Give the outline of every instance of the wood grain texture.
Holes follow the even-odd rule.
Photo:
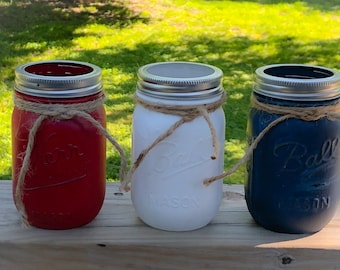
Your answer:
[[[295,235],[275,233],[264,229],[254,223],[247,209],[244,199],[242,186],[224,186],[224,198],[219,212],[212,222],[207,226],[198,230],[187,232],[169,232],[153,229],[143,224],[138,218],[132,205],[129,193],[119,194],[118,185],[113,183],[108,183],[106,197],[102,210],[96,219],[89,224],[77,229],[58,231],[22,227],[12,199],[11,181],[0,181],[0,269],[46,269],[50,270],[59,269],[81,270],[94,269],[235,269],[340,269],[340,213],[321,231],[312,235]]]

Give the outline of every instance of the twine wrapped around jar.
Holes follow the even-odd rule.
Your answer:
[[[119,174],[121,181],[123,181],[125,175],[127,164],[125,155],[123,149],[119,144],[100,123],[91,116],[90,113],[103,104],[105,99],[104,94],[98,98],[89,102],[70,104],[49,104],[26,101],[14,95],[14,104],[19,110],[37,113],[36,114],[40,116],[36,119],[29,132],[28,140],[26,149],[24,153],[22,153],[23,159],[22,165],[19,172],[18,181],[15,192],[15,197],[18,210],[22,217],[24,225],[28,226],[27,217],[23,200],[23,195],[25,180],[25,176],[29,173],[30,167],[30,158],[35,145],[35,137],[43,121],[47,119],[62,120],[72,119],[74,117],[80,117],[85,119],[89,122],[104,136],[111,142],[120,154],[121,162],[121,166]]]
[[[208,125],[212,138],[212,144],[214,151],[211,156],[211,159],[215,160],[219,152],[219,148],[218,141],[216,131],[212,123],[210,118],[209,113],[213,112],[219,108],[226,100],[226,95],[224,91],[221,95],[220,99],[212,103],[200,105],[201,106],[177,105],[178,106],[171,105],[167,105],[155,103],[143,100],[136,95],[135,96],[135,101],[139,104],[148,109],[162,113],[167,114],[175,115],[181,118],[172,125],[163,133],[151,144],[140,153],[134,162],[129,170],[125,179],[121,185],[121,190],[129,191],[129,186],[128,186],[132,179],[134,173],[140,165],[146,156],[155,146],[168,137],[178,128],[185,123],[190,122],[197,118],[201,116],[205,119]]]
[[[269,131],[274,127],[280,123],[288,119],[292,118],[299,119],[305,121],[315,121],[321,118],[325,117],[330,120],[340,120],[340,102],[330,105],[323,106],[305,107],[294,107],[275,105],[261,102],[252,95],[251,102],[251,107],[255,109],[264,111],[273,114],[283,115],[271,122],[267,127],[263,129],[250,145],[242,158],[230,169],[217,176],[211,177],[204,180],[204,184],[208,185],[214,182],[214,181],[222,179],[232,174],[238,170],[244,163],[248,161],[253,152],[256,148],[258,144]]]

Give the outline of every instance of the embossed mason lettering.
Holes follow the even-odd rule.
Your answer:
[[[280,202],[278,207],[284,209],[289,209],[301,211],[316,211],[329,208],[331,205],[331,197],[329,196],[322,196],[320,197],[293,197],[285,199]]]
[[[199,208],[199,203],[197,199],[190,195],[184,195],[180,196],[172,195],[160,195],[150,194],[149,196],[150,202],[158,207],[165,208]]]
[[[328,162],[339,157],[339,150],[340,145],[339,142],[339,138],[325,140],[320,149],[316,149],[316,151],[319,151],[312,154],[307,154],[308,150],[307,146],[301,143],[290,141],[278,144],[274,146],[273,152],[274,156],[278,157],[282,157],[282,170],[294,172],[306,168],[317,168],[323,164]]]

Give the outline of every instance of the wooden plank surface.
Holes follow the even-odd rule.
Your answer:
[[[295,235],[274,233],[257,226],[253,221],[247,209],[244,199],[242,186],[224,186],[224,198],[219,212],[212,222],[207,226],[201,229],[189,232],[168,232],[154,229],[144,225],[138,218],[130,201],[130,193],[118,194],[118,184],[108,183],[106,197],[102,210],[96,219],[89,224],[77,229],[58,231],[22,227],[12,200],[11,181],[0,181],[0,269],[50,269],[73,269],[192,269],[340,269],[340,216],[339,211],[329,225],[319,232],[312,235]]]

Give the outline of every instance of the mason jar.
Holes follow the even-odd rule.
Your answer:
[[[173,231],[184,231],[193,230],[207,225],[214,217],[220,205],[222,196],[222,181],[217,181],[207,186],[203,184],[205,178],[219,174],[223,171],[224,157],[225,122],[224,112],[221,107],[224,99],[224,90],[222,86],[222,71],[218,68],[205,64],[189,62],[160,62],[142,66],[138,71],[138,81],[136,91],[137,102],[133,116],[132,159],[134,163],[143,157],[143,160],[132,176],[131,191],[132,201],[139,217],[148,225],[158,229]],[[206,111],[206,117],[201,114],[191,117],[196,113],[198,108]],[[183,124],[175,126],[184,119]],[[144,152],[149,147],[150,151]]]
[[[338,205],[340,192],[340,125],[339,116],[340,76],[338,72],[325,67],[295,64],[280,64],[265,66],[257,69],[255,73],[255,82],[253,90],[253,104],[250,110],[247,133],[250,146],[257,137],[261,137],[247,166],[247,176],[245,184],[245,196],[249,210],[255,221],[269,230],[286,233],[311,233],[319,231],[333,218]]]
[[[15,105],[12,116],[12,148],[13,170],[13,195],[15,203],[25,222],[33,226],[48,229],[67,229],[81,226],[93,220],[101,209],[105,193],[106,177],[105,173],[106,161],[106,146],[105,138],[90,121],[94,121],[105,128],[106,122],[106,117],[103,105],[104,95],[101,80],[101,69],[93,64],[74,61],[56,60],[27,63],[16,68],[15,73],[14,101]]]

